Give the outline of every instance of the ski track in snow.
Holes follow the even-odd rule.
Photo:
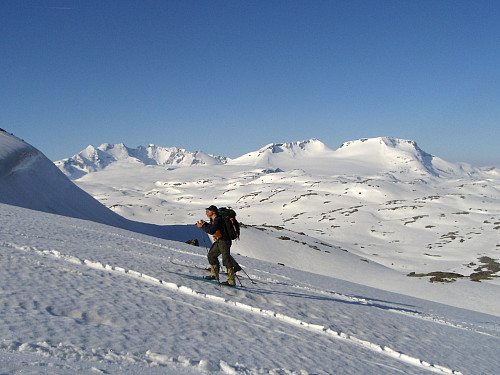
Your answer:
[[[342,332],[333,330],[322,325],[314,324],[270,310],[263,309],[229,299],[198,291],[192,288],[148,275],[141,272],[116,265],[103,264],[99,261],[83,259],[70,255],[66,255],[56,250],[48,249],[42,249],[32,246],[20,246],[14,243],[3,243],[4,246],[27,252],[33,252],[41,256],[49,256],[53,258],[74,264],[81,265],[97,270],[118,273],[135,279],[154,284],[183,295],[187,295],[194,298],[207,300],[213,303],[222,304],[231,308],[281,321],[294,327],[310,331],[359,346],[376,353],[393,358],[410,365],[419,367],[436,373],[451,374],[461,374],[461,372],[411,356],[384,345],[373,343]],[[468,329],[438,318],[423,315],[403,309],[384,307],[374,301],[349,296],[331,292],[326,292],[334,294],[336,298],[342,298],[349,301],[386,309],[389,311],[431,321],[435,323],[444,324],[459,329]],[[185,366],[194,367],[204,371],[215,370],[214,364],[202,361],[195,363],[185,358],[174,358],[149,352],[145,354],[149,360],[157,364],[181,364]],[[47,343],[32,344],[14,343],[0,344],[0,349],[4,349],[34,352],[40,354],[49,355],[56,350]],[[114,356],[125,358],[129,356],[136,362],[142,361],[129,353],[120,355],[104,351],[96,354],[96,359],[110,359]],[[220,369],[225,373],[247,373],[246,369],[231,366],[221,360]],[[109,323],[97,316],[87,316],[83,314],[79,317],[103,324]],[[325,292],[302,287],[295,285],[287,285],[317,293],[325,293]],[[69,312],[52,310],[48,312],[55,315],[63,315]],[[66,351],[77,350],[73,348],[58,348],[58,350]],[[169,248],[169,250],[183,252],[191,255],[195,254],[176,249]],[[489,334],[473,330],[474,332],[489,335]],[[247,293],[251,293],[252,289],[248,288]]]
[[[468,327],[464,324],[459,324],[447,321],[445,318],[424,314],[402,307],[395,307],[393,303],[382,303],[379,301],[371,300],[365,297],[361,298],[331,291],[327,291],[318,289],[309,284],[302,282],[300,286],[290,278],[286,276],[259,269],[260,273],[267,275],[267,277],[259,277],[258,275],[250,273],[250,277],[259,281],[268,282],[318,294],[328,295],[340,300],[357,303],[382,309],[395,313],[444,325],[455,328],[473,332],[484,335],[494,337],[498,337],[489,333]],[[167,246],[150,241],[147,241],[136,238],[131,238],[118,233],[108,233],[108,235],[125,240],[138,242],[140,244],[158,248],[176,253],[202,258],[203,260],[207,259],[205,255],[187,251],[170,246]],[[138,277],[156,282],[162,283],[163,280],[157,279],[129,269],[129,274]],[[108,265],[105,269],[127,273],[127,269],[119,266],[113,267]],[[79,264],[83,263],[91,267],[93,262],[86,260],[82,261],[76,257],[74,263]],[[97,261],[94,268],[99,269],[103,268],[101,263]],[[92,232],[101,233],[97,230],[85,229]],[[71,260],[72,256],[62,256],[66,259]],[[500,332],[500,327],[493,327],[493,328]],[[72,227],[78,229],[77,225]],[[36,238],[46,238],[38,236]]]
[[[283,275],[262,270],[259,270],[260,273],[268,275],[268,277],[263,278],[251,273],[248,275],[255,280],[277,284],[318,294],[331,296],[337,299],[344,300],[350,302],[357,303],[382,309],[395,313],[444,325],[455,328],[473,332],[493,337],[498,337],[489,333],[480,331],[466,326],[465,324],[459,324],[447,321],[445,318],[424,314],[402,307],[394,307],[395,303],[382,303],[379,301],[371,300],[365,297],[362,298],[330,291],[320,290],[309,284],[302,282],[300,286],[290,278]],[[205,255],[187,251],[149,241],[145,241],[137,238],[129,238],[117,233],[109,233],[113,236],[135,241],[141,244],[150,247],[155,247],[173,252],[202,258],[203,260],[207,259]],[[500,333],[500,326],[496,328]]]

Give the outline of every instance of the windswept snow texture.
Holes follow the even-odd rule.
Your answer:
[[[206,265],[206,249],[151,237],[95,223],[0,204],[0,321],[0,373],[51,374],[103,373],[108,374],[353,374],[497,374],[500,363],[500,318],[493,316],[455,308],[301,271],[274,263],[238,256],[240,262],[255,284],[245,277],[240,277],[244,288],[233,289],[194,279],[193,275],[204,276],[206,272],[192,267]],[[287,264],[294,259],[283,259]]]
[[[0,203],[8,204],[60,215],[93,221],[163,238],[185,241],[195,238],[202,240],[205,236],[190,226],[172,224],[168,226],[164,226],[134,222],[124,218],[103,205],[73,183],[47,158],[40,151],[21,140],[5,132],[0,132]]]

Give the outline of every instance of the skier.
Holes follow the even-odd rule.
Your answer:
[[[208,253],[208,261],[211,267],[211,275],[204,277],[210,280],[219,280],[219,276],[220,264],[218,259],[218,255],[222,255],[222,263],[227,268],[228,280],[222,283],[223,285],[236,286],[235,279],[235,271],[230,252],[231,243],[232,243],[227,231],[223,218],[218,215],[218,210],[216,206],[212,205],[206,209],[206,215],[210,220],[209,224],[203,220],[198,221],[196,225],[207,233],[213,236],[214,242]]]

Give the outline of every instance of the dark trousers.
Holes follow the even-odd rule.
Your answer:
[[[233,267],[230,254],[231,241],[219,240],[214,242],[210,249],[208,253],[208,261],[210,265],[214,265],[221,266],[218,259],[219,255],[222,255],[222,261],[223,265],[227,268],[231,268]]]

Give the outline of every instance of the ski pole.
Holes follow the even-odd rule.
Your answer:
[[[241,281],[239,276],[235,274],[235,276],[237,279],[241,287],[244,287]]]
[[[244,269],[242,268],[241,270],[244,272],[247,277],[252,283],[252,284],[256,284],[256,282],[251,278],[250,277]]]
[[[205,234],[201,228],[200,227],[199,229],[202,233],[202,237],[204,245],[206,249],[207,255],[209,251],[206,241]]]

